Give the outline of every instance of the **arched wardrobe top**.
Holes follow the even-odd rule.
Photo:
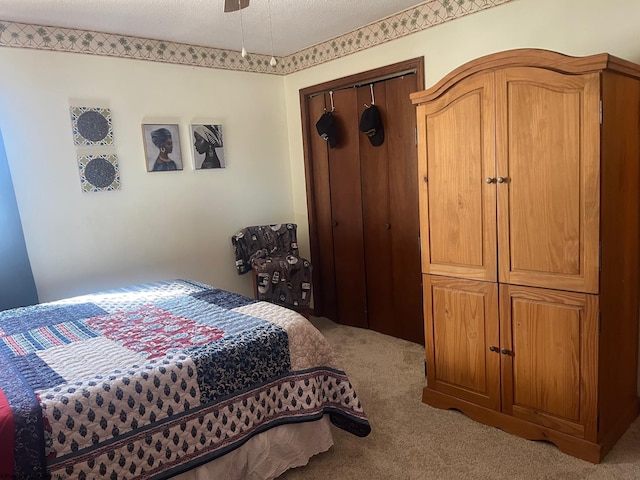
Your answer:
[[[580,57],[571,56],[549,50],[539,49],[513,49],[480,57],[462,65],[452,71],[433,86],[422,91],[410,94],[411,101],[415,104],[425,103],[438,97],[460,81],[477,73],[513,67],[537,67],[567,74],[581,74],[609,70],[640,79],[640,66],[632,62],[604,53]]]

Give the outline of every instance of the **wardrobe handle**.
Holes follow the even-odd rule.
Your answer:
[[[498,183],[505,183],[507,179],[504,177],[498,177],[497,180]]]
[[[489,348],[490,351],[493,352],[498,352],[498,347],[491,345]]]
[[[337,227],[338,226],[338,222],[337,221],[333,221],[332,224],[333,227]]]
[[[383,226],[385,226],[385,229],[389,230],[391,227],[392,226],[388,223],[387,223]]]
[[[495,182],[495,178],[487,177],[485,181],[487,184],[491,184]]]
[[[507,355],[511,354],[511,353],[508,349],[504,348],[501,351],[502,354]]]

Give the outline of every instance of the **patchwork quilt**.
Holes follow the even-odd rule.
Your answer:
[[[250,437],[277,425],[315,420],[328,413],[334,424],[358,436],[367,436],[371,429],[354,388],[336,363],[330,347],[319,331],[298,313],[273,304],[257,301],[194,281],[172,280],[141,285],[6,311],[0,313],[0,478],[23,479],[156,479],[167,478],[216,458],[246,442]]]

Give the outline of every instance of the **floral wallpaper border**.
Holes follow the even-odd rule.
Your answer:
[[[473,13],[507,3],[513,0],[431,0],[343,35],[284,57],[277,57],[277,64],[274,68],[269,65],[270,55],[249,54],[243,59],[239,51],[227,50],[127,36],[81,30],[0,21],[0,47],[13,47],[90,54],[214,68],[283,75],[289,74],[345,56]]]

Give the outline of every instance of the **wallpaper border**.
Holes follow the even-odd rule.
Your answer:
[[[276,57],[278,64],[274,67],[269,66],[270,56],[250,53],[244,58],[236,51],[162,41],[138,37],[4,21],[0,20],[0,47],[24,48],[117,57],[202,67],[281,75],[286,75],[355,53],[461,17],[507,3],[514,0],[430,0],[423,3],[340,36],[284,57]]]

